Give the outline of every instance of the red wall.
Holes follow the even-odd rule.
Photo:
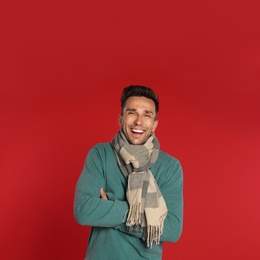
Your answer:
[[[73,220],[73,200],[75,186],[89,148],[96,143],[111,140],[118,129],[117,117],[120,110],[119,100],[122,88],[130,84],[143,84],[153,88],[160,94],[161,106],[157,133],[163,149],[181,160],[184,169],[185,183],[185,209],[183,234],[177,244],[165,244],[163,259],[188,260],[253,260],[260,259],[259,239],[260,233],[260,168],[259,164],[260,146],[260,8],[259,1],[244,0],[206,1],[158,1],[152,0],[104,1],[6,1],[0,3],[0,118],[1,147],[0,162],[0,260],[83,259],[87,245],[89,228],[80,226]]]

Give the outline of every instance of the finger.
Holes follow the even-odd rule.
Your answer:
[[[101,188],[100,191],[101,198],[105,199],[106,201],[108,199],[106,194],[103,188]]]
[[[101,188],[100,191],[101,198],[106,199],[104,200],[108,200],[108,198],[103,188]]]

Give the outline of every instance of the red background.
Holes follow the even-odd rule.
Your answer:
[[[81,171],[87,151],[96,143],[111,140],[118,129],[117,117],[120,111],[119,101],[122,88],[130,84],[142,84],[154,88],[160,96],[161,108],[157,133],[162,149],[181,160],[184,169],[185,183],[184,194],[185,198],[184,227],[182,236],[176,244],[165,243],[163,259],[188,260],[239,260],[253,260],[260,259],[259,243],[260,239],[260,174],[259,158],[260,152],[260,9],[259,1],[200,1],[111,0],[94,1],[18,1],[2,1],[0,7],[0,85],[0,117],[1,148],[0,161],[0,259],[8,260],[13,259],[83,259],[86,250],[89,228],[78,225],[73,218],[73,201],[75,185]]]

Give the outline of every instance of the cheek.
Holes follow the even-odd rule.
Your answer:
[[[124,127],[122,128],[127,127],[128,123],[128,122],[127,118],[123,118],[121,121],[121,127]]]
[[[152,131],[155,131],[157,124],[155,123],[153,123],[152,127]]]

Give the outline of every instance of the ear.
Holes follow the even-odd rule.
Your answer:
[[[120,128],[122,127],[122,115],[121,114],[118,116],[118,120]]]
[[[153,129],[152,132],[156,132],[155,131],[158,125],[158,120],[155,120],[153,125]]]

